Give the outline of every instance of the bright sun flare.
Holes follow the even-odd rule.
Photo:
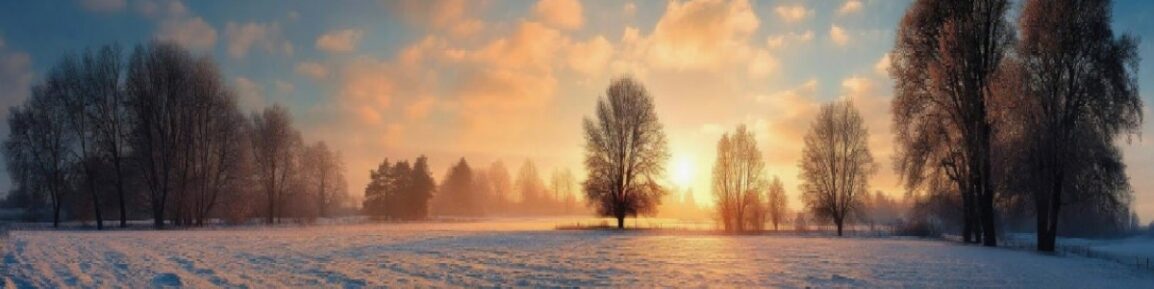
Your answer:
[[[681,188],[685,188],[691,184],[693,179],[693,170],[692,163],[688,158],[684,157],[680,157],[674,163],[672,176],[674,184]]]

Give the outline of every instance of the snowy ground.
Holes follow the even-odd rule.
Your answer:
[[[300,228],[93,232],[89,231],[13,231],[5,245],[0,283],[17,288],[93,287],[292,288],[431,287],[492,286],[543,287],[570,286],[593,287],[735,287],[830,288],[1154,288],[1154,273],[1099,259],[1039,255],[1032,252],[965,246],[947,242],[896,238],[840,238],[775,235],[767,236],[732,236],[696,233],[651,232],[557,231],[551,221],[492,222],[313,226]]]

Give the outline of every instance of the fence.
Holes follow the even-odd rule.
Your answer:
[[[1149,256],[1139,256],[1129,255],[1107,252],[1096,249],[1092,246],[1079,244],[1056,244],[1054,253],[1065,256],[1080,256],[1088,258],[1095,258],[1115,262],[1150,272],[1154,272],[1154,259]],[[1030,240],[1026,240],[1009,238],[1005,238],[999,241],[999,246],[1012,249],[1023,250],[1036,250],[1036,242]]]

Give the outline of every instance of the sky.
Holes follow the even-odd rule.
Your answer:
[[[106,44],[118,44],[126,50],[154,39],[179,42],[198,54],[211,56],[222,68],[224,76],[237,92],[243,110],[255,111],[276,103],[288,107],[307,142],[323,141],[343,153],[351,195],[360,196],[370,172],[382,159],[410,159],[427,154],[434,176],[440,180],[448,166],[464,156],[473,167],[486,167],[500,159],[514,175],[523,162],[531,158],[546,178],[554,170],[569,169],[582,176],[582,119],[593,114],[596,101],[613,78],[630,75],[643,83],[654,99],[670,145],[669,184],[692,189],[700,203],[711,200],[709,179],[719,136],[743,123],[755,133],[770,175],[781,177],[795,209],[799,208],[797,170],[803,135],[821,103],[851,98],[863,114],[870,134],[870,148],[881,169],[871,180],[871,187],[898,197],[904,192],[892,168],[893,138],[889,108],[893,83],[885,73],[896,27],[910,0],[751,1],[743,0],[633,1],[526,0],[274,1],[80,0],[76,1],[0,1],[0,117],[7,119],[8,107],[24,102],[31,86],[63,55]],[[1154,125],[1145,122],[1140,136],[1120,141],[1134,192],[1134,207],[1145,223],[1154,218],[1154,144]],[[1154,6],[1143,0],[1114,2],[1114,31],[1154,40]],[[1148,116],[1154,94],[1154,46],[1148,39],[1140,44],[1140,88]],[[0,193],[11,188],[10,179],[1,177]],[[7,125],[0,127],[0,139],[8,135]]]

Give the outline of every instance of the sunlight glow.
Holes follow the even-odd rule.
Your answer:
[[[691,185],[693,181],[693,165],[691,159],[685,156],[680,156],[676,158],[672,167],[672,172],[671,177],[674,184],[680,188],[685,188]]]

